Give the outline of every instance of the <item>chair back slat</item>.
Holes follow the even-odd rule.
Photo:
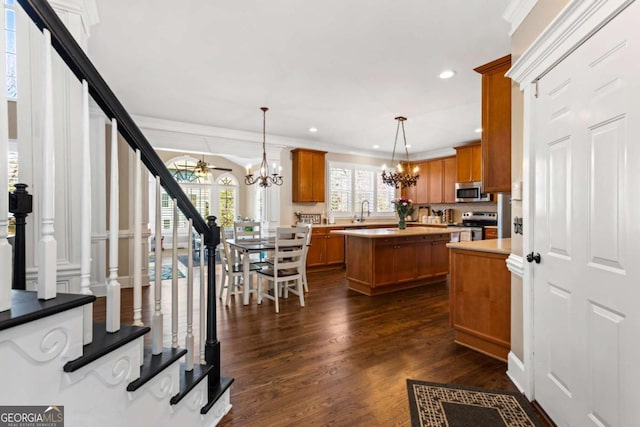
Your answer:
[[[234,239],[259,239],[261,236],[261,226],[260,222],[254,221],[241,221],[237,222],[234,222]]]
[[[276,231],[276,237],[274,259],[274,268],[276,271],[284,269],[295,269],[299,270],[303,261],[304,250],[306,245],[307,235],[310,230],[306,227],[278,227]]]

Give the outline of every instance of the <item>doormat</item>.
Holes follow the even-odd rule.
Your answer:
[[[532,406],[523,395],[517,392],[504,391],[420,381],[408,379],[407,381],[412,427],[478,427],[482,426],[491,427],[546,427],[543,423],[539,420]]]
[[[162,269],[162,273],[161,280],[167,280],[172,278],[173,270],[172,266],[168,265],[163,265],[161,269]],[[155,265],[150,263],[149,266],[149,281],[155,281]],[[178,270],[178,278],[182,278],[186,277],[182,272]]]

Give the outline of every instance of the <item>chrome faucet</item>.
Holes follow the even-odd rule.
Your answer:
[[[366,202],[367,206],[367,215],[370,216],[370,208],[369,201],[365,199],[365,200],[362,201],[361,205],[361,209],[360,222],[364,222],[364,205]]]

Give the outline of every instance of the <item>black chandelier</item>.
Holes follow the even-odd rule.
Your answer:
[[[404,126],[404,122],[408,118],[401,116],[399,116],[394,119],[398,121],[391,162],[391,169],[387,169],[386,165],[383,165],[382,175],[382,179],[385,184],[397,188],[402,188],[415,186],[420,175],[418,166],[412,167],[409,158]],[[397,142],[400,129],[401,127],[406,157],[406,161],[404,165],[398,160],[396,165],[394,166]]]
[[[262,160],[259,169],[259,175],[255,177],[254,176],[251,170],[251,166],[247,166],[247,174],[244,181],[246,185],[252,185],[256,183],[262,187],[269,187],[273,185],[283,185],[283,178],[276,169],[275,164],[273,173],[270,173],[269,166],[266,157],[266,150],[265,146],[266,136],[266,111],[268,111],[268,107],[261,107],[263,114],[263,138],[262,149],[263,147]]]

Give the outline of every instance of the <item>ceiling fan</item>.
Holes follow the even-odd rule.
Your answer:
[[[183,182],[200,182],[200,179],[204,177],[212,170],[217,170],[229,172],[233,170],[229,168],[218,167],[208,164],[204,159],[204,154],[202,159],[197,161],[194,165],[193,161],[186,160],[173,163],[169,168],[171,172],[178,181]]]
[[[209,165],[204,159],[204,155],[203,155],[201,160],[198,160],[197,162],[194,170],[197,172],[206,173],[210,170],[215,170],[231,172],[232,170],[231,168],[217,167],[213,165]]]

